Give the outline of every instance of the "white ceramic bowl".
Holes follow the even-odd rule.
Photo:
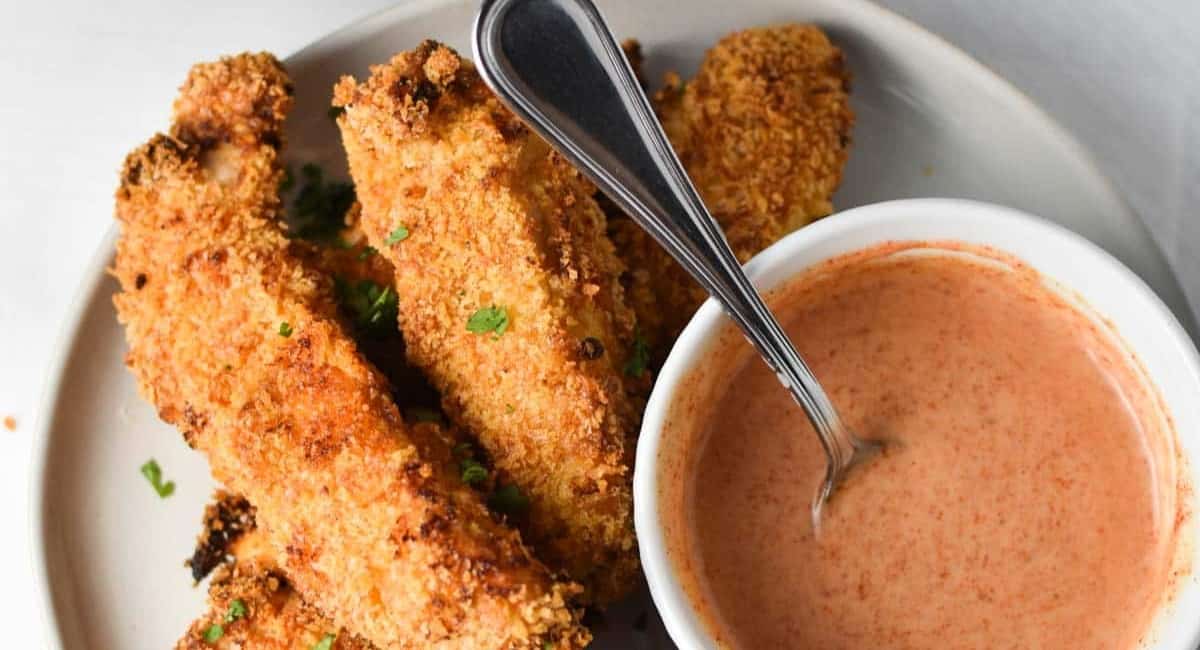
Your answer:
[[[1018,257],[1047,277],[1083,298],[1092,310],[1109,322],[1143,365],[1152,382],[1157,386],[1174,424],[1182,454],[1188,461],[1183,471],[1195,486],[1200,468],[1200,359],[1192,342],[1173,315],[1147,285],[1113,257],[1085,239],[1061,227],[1013,209],[971,201],[944,199],[916,199],[880,203],[849,210],[803,228],[758,255],[745,267],[750,278],[761,291],[776,287],[805,269],[826,259],[889,241],[953,240],[989,246]],[[665,421],[683,379],[705,358],[704,351],[719,332],[732,325],[711,298],[701,307],[677,341],[658,378],[646,411],[638,447],[634,480],[635,520],[642,558],[652,597],[672,638],[683,649],[715,647],[684,592],[668,558],[658,510],[658,458]],[[1183,580],[1176,594],[1159,613],[1146,647],[1156,650],[1194,650],[1200,641],[1200,584],[1194,572]],[[1192,567],[1200,567],[1200,544],[1181,547],[1190,557]],[[1182,540],[1195,539],[1197,516],[1192,516]],[[1194,494],[1187,497],[1194,502],[1179,504],[1197,513]]]

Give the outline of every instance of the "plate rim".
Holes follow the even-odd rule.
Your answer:
[[[45,638],[50,647],[63,648],[62,615],[55,606],[55,597],[66,585],[52,585],[49,575],[50,553],[47,547],[49,525],[52,519],[47,512],[51,491],[47,481],[54,424],[58,418],[66,369],[74,357],[84,320],[108,274],[119,233],[118,223],[111,223],[83,271],[54,340],[55,346],[36,404],[27,504],[32,574]],[[1103,172],[1095,156],[1074,134],[1015,85],[950,41],[905,16],[867,0],[838,0],[839,8],[849,14],[860,14],[894,32],[901,31],[946,55],[942,61],[975,78],[1000,97],[1041,124],[1057,146],[1079,162],[1108,201],[1121,209],[1164,263],[1182,301],[1183,314],[1172,311],[1195,342],[1198,327],[1192,305],[1179,282],[1179,276],[1145,222],[1108,175]],[[354,42],[377,28],[453,4],[461,4],[465,0],[407,0],[376,10],[330,31],[281,58],[285,65],[304,58],[315,57],[323,50]]]

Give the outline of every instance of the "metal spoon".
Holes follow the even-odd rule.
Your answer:
[[[844,425],[829,398],[744,273],[719,228],[681,166],[613,34],[590,0],[484,0],[474,27],[473,48],[481,76],[504,103],[597,184],[619,206],[656,239],[719,303],[745,334],[807,414],[820,439],[828,460],[826,475],[812,502],[813,529],[819,529],[821,508],[850,467],[880,446],[857,437]]]

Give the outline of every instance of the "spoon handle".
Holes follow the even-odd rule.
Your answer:
[[[598,187],[657,240],[722,305],[805,410],[837,470],[850,462],[854,447],[828,397],[743,272],[722,233],[684,171],[617,42],[594,5],[588,0],[484,0],[475,25],[473,45],[481,76],[505,104],[596,183]]]

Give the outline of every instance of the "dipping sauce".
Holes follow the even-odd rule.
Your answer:
[[[1176,548],[1181,475],[1173,430],[1140,366],[1113,335],[1021,263],[988,250],[929,243],[891,244],[837,259],[804,274],[770,297],[776,313],[851,428],[864,437],[894,439],[886,453],[853,473],[825,508],[819,540],[810,527],[810,502],[824,471],[825,456],[800,409],[736,331],[721,337],[685,387],[669,423],[660,460],[661,509],[668,551],[686,591],[721,646],[735,648],[1136,648],[1169,590]]]

